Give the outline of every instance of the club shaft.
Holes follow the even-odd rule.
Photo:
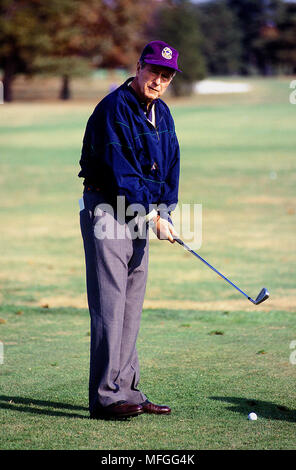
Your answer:
[[[180,239],[176,238],[175,239],[176,243],[177,242],[187,250],[199,259],[221,277],[225,280],[242,294],[249,300],[254,303],[256,302],[238,287],[227,278],[198,254],[194,251]]]

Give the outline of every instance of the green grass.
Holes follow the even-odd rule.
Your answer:
[[[163,417],[145,415],[123,423],[88,420],[89,319],[85,290],[84,257],[80,233],[78,200],[81,196],[81,182],[77,177],[81,143],[86,121],[96,103],[18,103],[1,106],[0,124],[1,258],[0,339],[4,344],[4,363],[0,365],[1,386],[0,397],[1,449],[295,449],[295,366],[289,362],[291,341],[296,339],[295,321],[296,303],[295,274],[295,118],[296,106],[289,104],[289,79],[256,80],[250,79],[253,89],[249,95],[202,96],[176,101],[168,100],[174,116],[180,142],[182,159],[179,203],[202,203],[202,243],[199,253],[254,298],[264,285],[271,291],[271,299],[256,308],[222,281],[210,270],[180,247],[155,240],[151,241],[149,279],[138,346],[141,368],[141,387],[152,401],[169,404],[173,410],[172,415]],[[247,421],[249,411],[255,411],[259,417],[256,422]]]
[[[7,321],[5,325],[5,362],[2,366],[1,409],[2,449],[254,449],[293,448],[296,413],[291,381],[291,365],[288,360],[288,347],[294,323],[294,314],[286,314],[284,326],[282,317],[276,312],[243,313],[207,312],[156,310],[146,310],[143,315],[142,327],[138,342],[142,371],[141,383],[148,395],[159,402],[169,402],[173,409],[172,416],[162,417],[145,415],[124,423],[89,421],[86,398],[87,394],[89,337],[88,316],[85,310],[69,308],[57,309],[25,308],[20,312],[14,307],[2,307],[1,314]],[[255,424],[246,420],[249,411],[255,411],[260,419]],[[212,334],[222,330],[224,335]]]

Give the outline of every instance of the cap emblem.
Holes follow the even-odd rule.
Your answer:
[[[168,59],[172,59],[172,51],[169,47],[165,47],[162,51],[162,55],[165,59],[170,60]]]

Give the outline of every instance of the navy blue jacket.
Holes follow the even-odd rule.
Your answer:
[[[135,203],[144,206],[146,214],[151,211],[151,204],[164,204],[171,207],[176,205],[178,201],[178,191],[180,164],[180,152],[173,119],[167,105],[160,99],[154,100],[156,127],[151,124],[145,114],[142,104],[134,91],[128,84],[132,78],[106,96],[95,108],[87,123],[84,137],[80,162],[81,170],[78,176],[84,178],[84,185],[91,185],[99,187],[110,203],[115,202],[117,196],[125,196],[127,205]]]

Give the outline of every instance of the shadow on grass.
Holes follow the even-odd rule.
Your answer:
[[[256,412],[259,418],[292,422],[296,422],[296,410],[289,409],[286,406],[264,401],[254,399],[250,399],[239,397],[221,397],[213,396],[209,399],[230,403],[234,406],[228,406],[227,409],[233,412],[239,413],[247,415],[251,412]]]
[[[65,417],[89,419],[88,408],[64,403],[40,400],[30,398],[26,398],[15,396],[11,396],[0,395],[0,408],[15,411],[25,412],[33,414],[37,414],[51,416]],[[83,411],[83,414],[75,413],[75,411]],[[68,410],[68,412],[62,411],[58,411],[61,410]],[[54,408],[58,410],[53,410],[51,408]]]

